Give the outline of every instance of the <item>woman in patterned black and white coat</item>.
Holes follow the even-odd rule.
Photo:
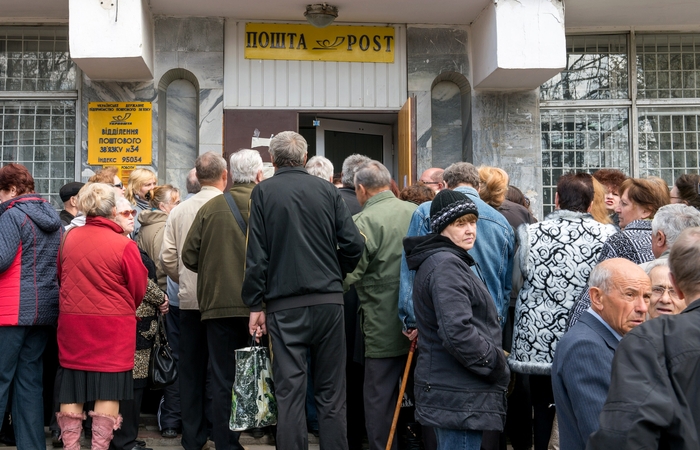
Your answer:
[[[529,374],[532,400],[534,410],[535,450],[546,449],[550,436],[555,409],[548,407],[554,403],[550,376],[553,357],[557,342],[564,333],[570,310],[581,291],[585,289],[589,275],[596,263],[604,243],[616,231],[613,225],[604,225],[594,220],[588,212],[594,196],[594,190],[591,175],[582,173],[563,175],[558,181],[555,200],[556,210],[539,223],[521,226],[519,230],[519,248],[515,263],[522,274],[522,286],[516,305],[512,350],[508,360],[511,371]]]
[[[654,260],[654,256],[651,249],[651,238],[652,232],[651,223],[657,210],[663,206],[670,203],[670,194],[665,182],[658,178],[653,177],[646,179],[637,179],[631,178],[624,181],[620,188],[620,201],[616,210],[622,230],[613,235],[606,241],[598,259],[598,263],[611,258],[625,258],[636,264],[640,264]],[[581,293],[577,299],[571,313],[567,329],[571,328],[582,314],[590,307],[590,297],[586,288]]]

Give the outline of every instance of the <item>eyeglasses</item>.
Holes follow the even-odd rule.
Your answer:
[[[120,184],[113,184],[114,187],[118,188],[123,189],[124,187],[123,183],[118,183]]]
[[[440,184],[440,182],[429,181],[425,181],[419,180],[418,183],[419,185],[423,185]]]
[[[125,218],[133,217],[137,217],[136,216],[138,212],[135,210],[128,210],[124,211],[121,211],[117,213],[119,214]]]
[[[671,287],[659,286],[653,286],[652,289],[652,297],[659,298],[661,297],[668,291],[669,296],[675,298],[677,297],[675,290]]]

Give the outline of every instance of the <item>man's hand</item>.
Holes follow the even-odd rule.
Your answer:
[[[413,341],[415,339],[416,339],[418,333],[416,328],[409,328],[408,330],[402,331],[403,334],[411,341]]]
[[[267,334],[266,325],[266,317],[264,312],[260,311],[261,312],[251,312],[249,320],[249,334],[255,337],[257,343],[259,339],[263,334]]]

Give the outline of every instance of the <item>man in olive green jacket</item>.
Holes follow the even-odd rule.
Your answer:
[[[354,222],[365,237],[365,247],[361,259],[356,268],[344,281],[346,288],[354,284],[360,300],[361,327],[365,338],[365,365],[364,398],[366,425],[370,450],[377,450],[385,448],[398,395],[398,381],[405,363],[410,343],[402,333],[402,325],[398,315],[398,300],[402,243],[416,205],[396,198],[390,190],[391,177],[389,171],[380,162],[372,161],[360,167],[355,176],[356,195],[363,208],[361,212],[353,216]],[[394,439],[393,449],[398,448]]]
[[[187,268],[197,273],[197,295],[203,325],[206,331],[212,378],[212,437],[218,449],[243,449],[238,440],[239,433],[230,431],[228,427],[231,408],[231,391],[235,376],[235,350],[249,345],[248,323],[249,309],[243,303],[241,295],[245,266],[246,250],[246,234],[241,228],[228,204],[226,196],[222,195],[212,199],[198,211],[183,247],[182,261]],[[255,185],[262,180],[263,162],[258,152],[253,150],[241,150],[231,155],[230,170],[233,185],[229,191],[246,226],[248,221],[250,196]]]

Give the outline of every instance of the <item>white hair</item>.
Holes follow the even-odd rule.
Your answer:
[[[590,274],[588,282],[589,287],[595,287],[599,289],[604,292],[608,292],[611,287],[610,283],[610,279],[613,275],[613,272],[604,264],[597,264],[593,269]]]
[[[311,175],[327,180],[327,181],[331,179],[333,175],[334,168],[330,160],[322,156],[315,156],[309,159],[305,167],[306,169]]]
[[[258,172],[263,170],[263,162],[261,156],[257,151],[248,149],[242,149],[232,154],[230,158],[230,166],[231,176],[233,183],[249,183],[254,182]]]
[[[652,222],[652,235],[656,235],[661,230],[665,235],[668,247],[670,248],[684,229],[694,227],[700,226],[700,211],[693,207],[682,204],[670,204],[662,207],[657,211]]]
[[[355,187],[354,180],[355,175],[359,168],[372,160],[368,156],[358,154],[354,154],[347,157],[344,161],[342,167],[341,181],[344,187],[353,188]]]

